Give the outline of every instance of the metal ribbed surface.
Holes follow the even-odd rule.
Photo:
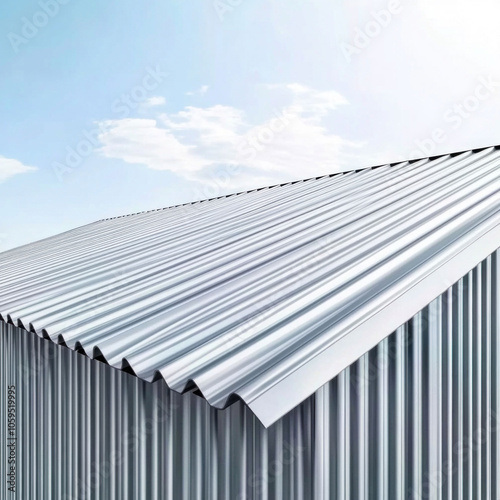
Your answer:
[[[237,394],[268,427],[383,339],[500,246],[500,150],[491,148],[480,151],[398,164],[301,182],[181,207],[101,221],[0,255],[0,313],[4,319],[105,361],[114,367],[132,371],[147,382],[162,377],[170,388],[181,393],[196,384],[210,404],[222,408]]]
[[[500,375],[499,252],[495,253],[359,360],[267,430],[240,401],[222,411],[213,409],[203,399],[191,394],[179,395],[160,383],[150,384],[9,325],[0,324],[0,354],[2,373],[0,425],[3,433],[6,429],[6,386],[15,385],[17,398],[18,486],[17,498],[51,500],[55,498],[179,500],[358,500],[387,499],[484,500],[499,497],[500,437]],[[2,447],[0,458],[1,475],[6,469],[6,448]]]

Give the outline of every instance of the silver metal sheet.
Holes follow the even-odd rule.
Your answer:
[[[482,499],[499,498],[500,433],[499,304],[500,278],[500,252],[496,252],[388,337],[267,430],[240,400],[224,410],[217,410],[192,393],[180,395],[160,381],[150,384],[10,325],[0,324],[0,408],[2,492],[5,488],[8,452],[6,445],[8,386],[15,386],[16,420],[16,493],[12,498],[47,500],[120,500],[137,499],[162,500],[335,500]]]
[[[0,254],[0,318],[133,373],[147,382],[163,378],[171,389],[182,392],[196,386],[211,405],[220,409],[239,396],[267,427],[279,419],[390,334],[500,246],[500,150],[490,149],[403,163],[304,181],[200,203],[101,221]]]

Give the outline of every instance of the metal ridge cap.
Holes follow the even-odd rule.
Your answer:
[[[460,251],[437,269],[426,276],[387,305],[322,352],[301,366],[251,401],[242,398],[265,427],[269,427],[296,407],[324,385],[329,382],[401,326],[412,318],[430,303],[450,288],[450,283],[454,284],[481,262],[500,248],[500,222],[494,227],[486,231],[472,243]]]
[[[426,156],[418,158],[394,161],[384,163],[372,166],[353,168],[328,174],[274,184],[228,194],[206,199],[182,203],[174,205],[127,214],[109,217],[101,219],[95,221],[95,223],[134,216],[149,213],[194,205],[217,200],[224,199],[267,189],[272,189],[302,182],[307,182],[328,177],[333,177],[347,174],[376,169],[385,166],[393,166],[404,163],[413,163],[424,160],[428,160],[432,161],[447,156],[456,156],[467,153],[476,153],[490,149],[500,149],[500,144],[468,149],[456,152],[456,151],[444,153],[426,157]]]

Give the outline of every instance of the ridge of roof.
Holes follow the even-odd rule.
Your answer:
[[[500,144],[467,149],[462,151],[456,151],[435,155],[397,161],[389,162],[377,165],[350,169],[323,175],[317,176],[264,186],[247,190],[240,191],[210,198],[161,207],[156,209],[149,209],[141,211],[98,219],[93,223],[122,218],[149,213],[194,205],[208,202],[242,195],[267,189],[272,189],[303,182],[307,182],[324,178],[329,178],[354,172],[356,173],[369,170],[372,170],[386,166],[390,167],[406,163],[413,163],[424,160],[433,160],[449,156],[451,157],[470,152],[475,153],[492,148],[496,149],[500,149]]]

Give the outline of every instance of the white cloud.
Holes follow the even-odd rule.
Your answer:
[[[0,183],[16,175],[24,173],[31,172],[37,170],[36,167],[27,166],[17,160],[6,158],[0,155]]]
[[[165,97],[161,96],[154,96],[149,98],[142,104],[146,107],[152,107],[161,106],[166,104],[166,101]]]
[[[177,173],[182,173],[199,170],[205,164],[191,152],[195,147],[181,143],[168,129],[158,127],[157,120],[151,119],[128,119],[104,121],[100,124],[102,131],[98,137],[103,145],[100,151],[105,156],[111,158],[118,158],[128,163],[142,164],[156,170],[170,170]]]
[[[207,85],[202,85],[200,88],[194,91],[190,91],[186,92],[186,95],[190,96],[199,95],[205,95],[207,92],[209,88],[209,86]]]
[[[233,107],[220,105],[204,108],[189,106],[177,113],[159,115],[156,119],[144,119],[132,118],[120,120],[110,120],[102,123],[103,131],[99,138],[102,144],[101,153],[108,158],[117,158],[129,163],[142,164],[152,169],[169,170],[187,179],[206,183],[215,182],[221,175],[228,179],[224,187],[228,189],[244,189],[269,184],[331,173],[341,170],[344,160],[359,146],[329,131],[323,122],[335,109],[348,103],[344,97],[333,91],[317,91],[298,84],[268,86],[274,90],[279,90],[288,97],[289,103],[262,123],[255,124],[249,123],[247,115],[241,110]]]
[[[295,84],[277,85],[266,85],[271,89],[284,89],[293,95],[293,102],[289,107],[289,111],[304,115],[310,118],[319,120],[335,109],[342,105],[348,104],[348,101],[342,95],[335,91],[319,91],[294,83]]]

